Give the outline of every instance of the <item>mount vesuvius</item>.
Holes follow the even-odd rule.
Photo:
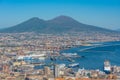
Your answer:
[[[77,21],[70,17],[66,16],[62,16],[64,15],[60,16],[59,16],[55,18],[50,20],[46,20],[40,19],[37,17],[32,18],[19,24],[8,28],[2,29],[0,31],[2,33],[17,33],[26,32],[30,32],[45,33],[70,33],[79,32],[83,32],[87,33],[90,32],[88,33],[92,32],[107,33],[112,33],[110,32],[115,33],[116,33],[115,31],[102,28],[91,25],[84,24]]]

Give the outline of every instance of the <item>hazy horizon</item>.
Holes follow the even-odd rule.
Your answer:
[[[96,26],[105,28],[110,29],[120,29],[120,25],[119,20],[120,22],[120,15],[119,17],[120,11],[120,0],[0,0],[0,28],[4,28],[9,27],[16,25],[33,17],[38,17],[41,19],[48,20],[56,17],[62,15],[69,16],[82,23],[88,24],[90,25],[94,25]]]

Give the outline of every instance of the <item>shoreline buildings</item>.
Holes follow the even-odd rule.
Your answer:
[[[4,34],[0,35],[0,76],[0,80],[25,80],[26,77],[30,79],[31,80],[80,80],[100,79],[105,79],[116,78],[116,75],[120,80],[119,76],[120,72],[120,67],[118,66],[111,66],[109,61],[105,61],[104,64],[104,70],[109,72],[111,73],[107,74],[105,72],[98,70],[91,70],[81,69],[81,66],[77,66],[79,65],[77,63],[76,65],[73,59],[81,58],[77,53],[73,53],[65,54],[67,53],[61,54],[60,55],[60,50],[67,49],[74,47],[85,46],[98,45],[100,44],[91,44],[94,42],[99,42],[97,41],[104,42],[105,40],[109,40],[110,39],[97,40],[93,40],[89,38],[86,38],[88,39],[84,41],[78,36],[71,36],[66,34],[64,35],[47,35],[33,34],[23,33],[19,34],[18,33],[14,34]],[[61,60],[65,60],[69,61],[70,64],[56,63],[56,61],[63,61]],[[78,69],[78,70],[75,69],[79,68]],[[68,66],[69,64],[69,68]]]

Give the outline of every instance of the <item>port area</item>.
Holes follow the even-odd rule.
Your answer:
[[[84,58],[84,56],[81,56],[77,53],[58,53],[60,54],[55,55],[57,54],[52,54],[47,56],[48,59],[55,62],[55,61],[59,63],[60,62],[69,62],[67,63],[71,62],[75,62],[75,59],[82,58]]]

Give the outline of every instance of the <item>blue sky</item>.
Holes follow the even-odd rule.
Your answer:
[[[38,17],[42,19],[48,20],[60,15],[63,15],[70,16],[79,21],[80,22],[87,24],[98,26],[111,29],[119,29],[120,27],[120,0],[0,0],[0,28],[3,28],[12,26],[22,22],[29,19],[30,18],[34,17]]]

